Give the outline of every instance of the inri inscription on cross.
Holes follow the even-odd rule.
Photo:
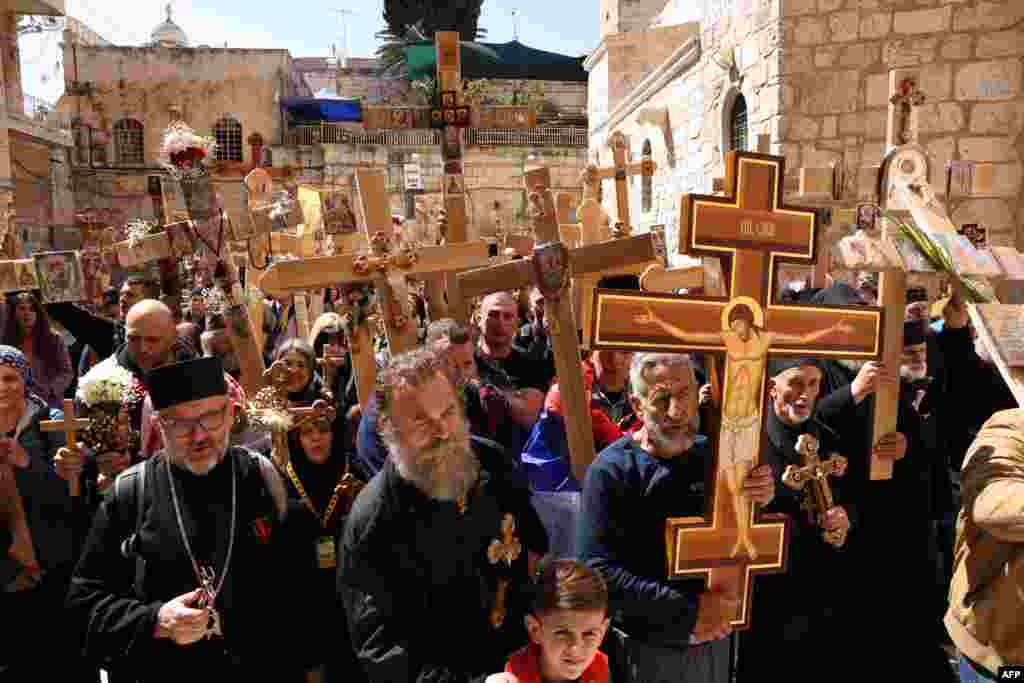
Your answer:
[[[745,475],[758,464],[765,400],[765,370],[769,356],[816,356],[878,360],[881,350],[882,309],[864,307],[777,306],[770,300],[772,276],[783,262],[814,263],[818,230],[815,211],[785,206],[782,201],[783,158],[733,151],[727,160],[726,196],[692,195],[682,198],[680,249],[691,256],[717,256],[728,262],[729,297],[692,297],[653,293],[596,292],[592,335],[595,349],[652,350],[674,352],[696,352],[725,355],[722,412],[707,512],[703,517],[669,519],[666,530],[668,578],[707,576],[710,588],[720,587],[741,597],[732,625],[740,630],[750,626],[752,576],[785,571],[788,525],[782,516],[757,515],[753,504],[741,495]]]

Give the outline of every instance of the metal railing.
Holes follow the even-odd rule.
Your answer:
[[[402,146],[432,146],[441,144],[441,131],[430,129],[374,129],[353,131],[338,124],[323,123],[317,124],[293,126],[284,133],[284,144],[295,146],[313,146],[323,144],[352,144]],[[475,146],[570,147],[585,148],[589,145],[586,127],[546,127],[531,129],[467,129],[464,138],[466,145]]]

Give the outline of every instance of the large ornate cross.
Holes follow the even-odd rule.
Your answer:
[[[725,354],[722,413],[708,513],[704,517],[669,519],[666,531],[669,578],[707,576],[710,587],[723,586],[741,597],[732,625],[738,629],[749,627],[752,579],[755,574],[784,572],[788,534],[787,522],[778,516],[757,518],[755,507],[740,494],[746,474],[757,464],[762,432],[766,364],[769,356],[818,356],[872,360],[881,355],[882,310],[860,306],[848,307],[783,306],[772,303],[770,282],[779,264],[786,262],[814,263],[818,228],[815,211],[786,206],[782,203],[783,158],[733,151],[727,159],[726,196],[691,195],[683,198],[680,246],[689,256],[717,256],[728,262],[728,298],[678,296],[656,293],[627,293],[598,290],[595,299],[594,348]]]
[[[899,123],[897,134],[897,144],[907,144],[916,141],[916,132],[912,123],[912,115],[915,108],[923,105],[926,99],[925,94],[918,89],[916,78],[907,77],[901,80],[895,93],[890,97],[890,104],[895,105]]]

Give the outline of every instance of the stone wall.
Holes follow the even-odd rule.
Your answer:
[[[124,118],[133,118],[144,124],[145,156],[148,165],[154,164],[158,155],[162,130],[169,123],[171,107],[179,107],[183,116],[196,130],[209,134],[216,121],[228,113],[242,124],[243,162],[252,163],[249,146],[244,139],[258,131],[268,145],[280,139],[282,127],[281,115],[275,104],[275,96],[290,95],[292,86],[288,78],[290,58],[287,51],[205,48],[192,49],[77,46],[79,80],[93,84],[93,93],[79,98],[64,95],[58,104],[58,110],[77,114],[80,98],[83,117],[88,124],[105,131],[112,131],[115,123]],[[107,157],[113,164],[115,158],[112,138],[108,144]],[[65,64],[73,63],[69,45],[65,46]]]
[[[651,141],[652,157],[657,164],[650,210],[645,212],[642,203],[642,179],[635,177],[629,181],[631,219],[640,231],[652,225],[665,224],[669,257],[678,264],[678,217],[682,194],[712,192],[712,178],[722,174],[724,155],[729,145],[727,121],[736,97],[742,93],[748,105],[750,144],[761,134],[777,131],[781,117],[781,84],[779,76],[780,36],[777,5],[770,0],[731,3],[728,9],[719,1],[714,12],[707,13],[699,23],[665,25],[649,31],[612,35],[606,40],[608,56],[592,64],[591,77],[606,69],[607,93],[592,83],[590,93],[591,136],[590,156],[605,168],[613,163],[607,142],[611,132],[620,131],[628,137],[631,159],[640,159],[645,139]],[[603,206],[614,219],[617,210],[613,181],[603,182]],[[737,69],[733,73],[719,66],[713,58],[721,51],[733,55]],[[662,62],[645,46],[657,33],[670,38],[659,48]],[[678,2],[667,3],[662,19],[679,14]],[[626,78],[634,87],[620,93],[615,86]],[[638,72],[639,55],[649,55],[650,64]],[[684,51],[687,39],[698,37],[700,44]],[[604,113],[607,125],[594,121],[596,112]],[[615,60],[615,52],[632,58]]]
[[[949,199],[949,207],[954,223],[979,223],[988,227],[993,243],[1023,246],[1024,196],[1020,191],[1024,151],[1024,1],[1009,0],[782,0],[783,51],[780,76],[784,117],[777,133],[789,167],[827,167],[832,160],[841,159],[849,168],[880,163],[885,150],[890,68],[920,69],[920,88],[928,99],[919,112],[920,142],[932,157],[932,188],[945,200],[945,165],[950,159],[995,163],[991,195]]]
[[[550,166],[554,190],[570,191],[579,190],[579,178],[585,165],[586,153],[584,149],[562,148],[467,147],[464,152],[464,170],[468,199],[469,237],[473,238],[494,235],[493,203],[498,200],[502,206],[500,214],[505,227],[513,224],[513,217],[522,200],[522,173],[536,166]],[[308,165],[302,181],[349,187],[354,168],[372,168],[384,171],[388,176],[389,197],[393,213],[408,217],[407,196],[403,189],[403,164],[413,162],[420,164],[424,185],[423,193],[441,193],[443,167],[439,150],[435,147],[396,147],[337,145],[322,145],[322,174],[319,179]],[[275,165],[279,156],[275,151]]]

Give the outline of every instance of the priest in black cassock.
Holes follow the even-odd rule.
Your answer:
[[[421,348],[396,356],[378,378],[379,429],[389,454],[384,466],[358,495],[345,525],[338,554],[338,586],[348,614],[353,645],[369,680],[375,683],[481,683],[489,673],[503,670],[506,657],[528,641],[523,622],[527,603],[531,560],[547,551],[546,533],[531,504],[527,483],[499,448],[470,436],[460,397],[447,373],[445,357],[431,348]]]
[[[228,445],[233,415],[220,358],[209,357],[161,367],[147,373],[147,382],[166,449],[119,475],[113,491],[99,507],[82,557],[73,575],[66,606],[84,635],[83,647],[88,657],[121,679],[151,682],[190,680],[268,680],[271,673],[281,680],[279,668],[287,664],[286,652],[267,656],[266,647],[275,641],[274,631],[287,627],[281,616],[290,572],[276,531],[286,510],[284,484],[268,460],[245,449]]]

